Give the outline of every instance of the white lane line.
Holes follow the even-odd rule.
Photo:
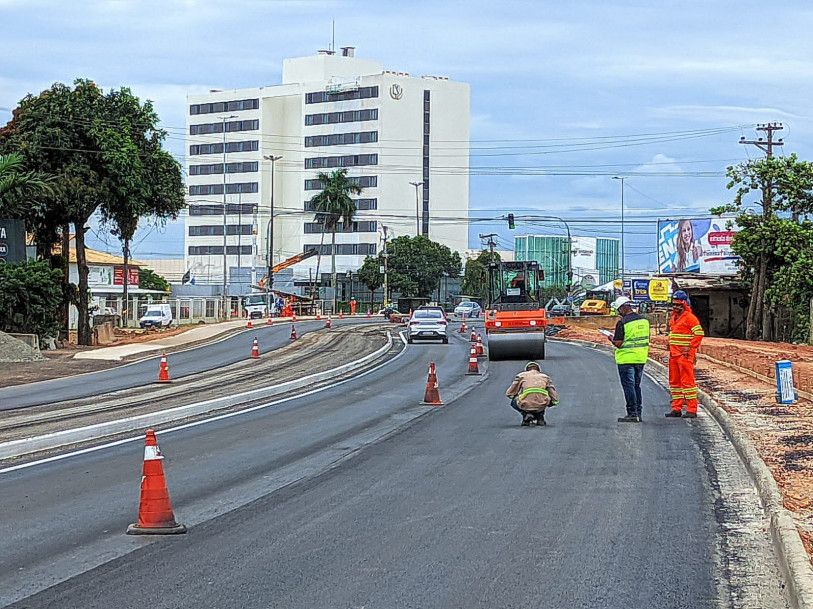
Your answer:
[[[407,349],[402,349],[402,351],[390,360],[353,377],[296,395],[266,403],[245,409],[223,414],[163,430],[157,431],[155,435],[160,435],[194,427],[226,419],[277,405],[321,392],[339,386],[377,371],[395,361],[405,353]],[[136,441],[143,441],[143,434],[136,436],[122,439],[96,446],[77,450],[1,469],[0,474],[7,473],[53,462],[71,457],[107,449]],[[402,331],[398,333],[402,341],[406,344]]]

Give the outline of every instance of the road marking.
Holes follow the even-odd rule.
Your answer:
[[[266,408],[312,395],[344,384],[372,373],[394,362],[407,352],[403,349],[395,357],[364,372],[347,379],[340,381],[293,396],[261,404],[245,409],[219,415],[162,430],[156,431],[156,435],[160,435],[190,428],[226,419]],[[96,446],[77,450],[21,464],[0,469],[0,475],[7,473],[53,462],[72,457],[107,449],[137,441],[143,441],[143,433],[137,436],[122,439]],[[406,343],[403,334],[399,332],[402,342]]]

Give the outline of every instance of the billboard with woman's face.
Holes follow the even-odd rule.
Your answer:
[[[733,237],[739,229],[733,218],[699,218],[701,219],[658,220],[658,261],[660,273],[691,273],[721,275],[736,275],[738,271],[738,263],[740,259],[732,250]]]

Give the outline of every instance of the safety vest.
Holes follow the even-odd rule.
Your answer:
[[[646,363],[648,357],[650,338],[650,325],[648,319],[638,319],[624,324],[624,339],[621,347],[616,350],[615,355],[616,364],[642,364]]]

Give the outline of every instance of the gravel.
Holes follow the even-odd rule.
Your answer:
[[[18,362],[41,361],[46,359],[38,350],[34,349],[23,342],[3,332],[0,332],[0,362]]]

